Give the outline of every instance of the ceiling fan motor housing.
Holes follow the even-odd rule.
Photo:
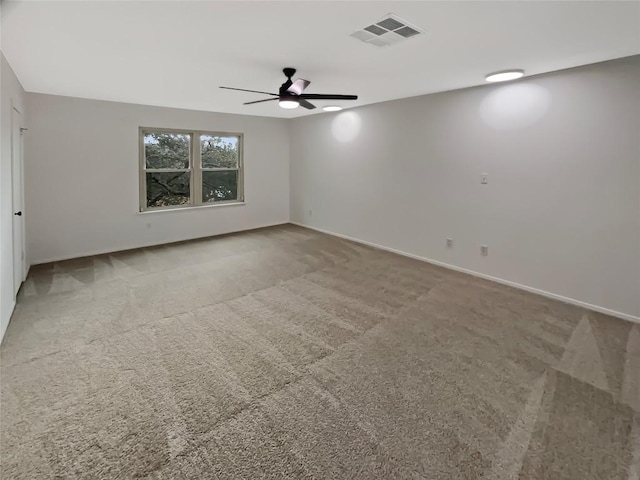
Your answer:
[[[298,101],[298,95],[287,90],[288,86],[283,85],[279,90],[279,99],[282,101]]]

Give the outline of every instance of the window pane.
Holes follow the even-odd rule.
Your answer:
[[[149,169],[181,169],[189,167],[190,144],[191,134],[157,133],[145,133],[144,140],[146,167]]]
[[[203,202],[214,202],[232,200],[238,199],[238,171],[202,171],[203,178],[202,199]]]
[[[202,165],[203,168],[237,168],[238,164],[238,150],[239,138],[235,136],[221,136],[201,135],[200,138],[201,145]]]
[[[188,204],[190,200],[190,172],[146,172],[147,203],[147,207],[157,207],[181,205]]]

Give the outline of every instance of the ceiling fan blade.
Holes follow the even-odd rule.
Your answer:
[[[298,99],[300,106],[301,106],[307,109],[313,109],[317,108],[312,104],[303,98],[299,97]]]
[[[302,94],[302,93],[308,86],[311,82],[303,79],[298,78],[287,90],[289,92],[298,95]]]
[[[278,96],[278,94],[271,93],[267,92],[251,90],[237,88],[220,86],[219,88],[224,89],[234,90],[239,91],[256,93],[265,94],[274,96]]]
[[[267,99],[266,99],[254,101],[243,103],[243,105],[246,105],[260,103],[264,102],[271,101],[279,100],[279,98],[269,98]]]
[[[355,95],[351,95],[329,94],[301,94],[300,97],[305,99],[326,100],[357,100],[359,96]]]

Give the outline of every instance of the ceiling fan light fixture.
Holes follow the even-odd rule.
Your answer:
[[[279,107],[287,109],[292,109],[296,108],[300,106],[300,102],[296,95],[291,94],[287,92],[281,92],[279,99]]]
[[[338,106],[327,106],[323,107],[323,110],[329,112],[333,112],[342,110],[342,107]]]
[[[287,100],[279,100],[279,105],[281,108],[288,109],[293,109],[299,107],[299,102],[296,100],[285,99]]]
[[[524,70],[520,69],[512,69],[510,70],[500,71],[488,74],[485,78],[487,82],[501,82],[513,80],[520,78],[524,76]]]

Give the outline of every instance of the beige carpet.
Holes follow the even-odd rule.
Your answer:
[[[74,479],[144,478],[157,479],[343,479],[638,480],[640,473],[640,326],[291,225],[234,235],[33,267],[2,346],[1,462],[3,479],[69,478]]]

